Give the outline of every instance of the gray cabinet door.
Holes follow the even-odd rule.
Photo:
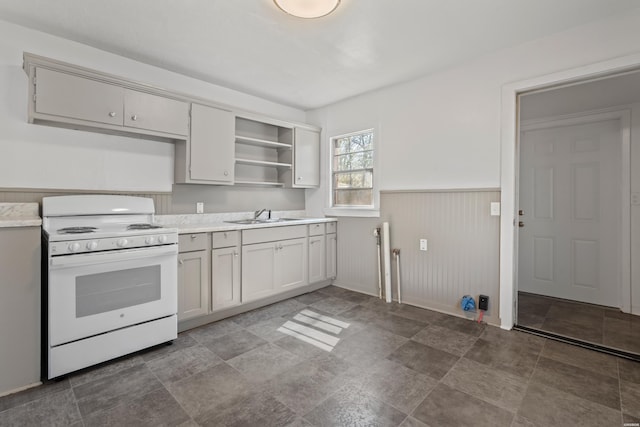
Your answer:
[[[191,180],[202,181],[208,181],[215,183],[232,184],[234,180],[235,153],[234,144],[235,122],[234,116],[231,112],[211,107],[196,104],[192,104],[191,111],[191,131],[189,143],[189,171]]]
[[[326,277],[330,279],[335,279],[337,276],[337,233],[331,233],[326,236],[326,249],[327,253],[326,258]]]
[[[228,247],[230,248],[214,249],[212,252],[212,310],[216,310],[240,304],[241,301],[240,272],[239,252],[237,247]]]
[[[294,153],[294,160],[293,165],[294,171],[292,187],[318,187],[320,184],[320,133],[302,128],[295,128]]]
[[[309,238],[309,283],[315,283],[326,279],[326,270],[325,259],[326,257],[325,240],[324,234],[319,236],[314,236]]]
[[[275,242],[277,248],[275,261],[276,287],[277,291],[282,291],[299,286],[308,284],[307,268],[308,268],[308,238],[293,239]]]
[[[178,254],[178,320],[183,320],[207,314],[209,305],[208,255],[206,250],[182,253]]]
[[[74,119],[123,126],[123,88],[82,77],[37,67],[36,74],[35,112]]]
[[[271,242],[246,245],[242,246],[242,303],[246,302],[270,295],[275,292],[275,261],[277,242]]]
[[[146,93],[125,89],[124,92],[124,126],[157,132],[174,134],[179,135],[188,135],[189,129],[189,103]]]

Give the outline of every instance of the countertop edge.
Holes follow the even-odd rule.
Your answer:
[[[28,227],[40,227],[43,221],[39,218],[28,219],[22,218],[18,218],[14,219],[8,218],[4,219],[0,218],[0,228],[5,228]]]
[[[163,224],[163,227],[174,228],[178,229],[178,234],[213,232],[234,231],[239,231],[253,229],[277,227],[303,225],[317,223],[324,223],[337,222],[337,218],[304,218],[304,219],[258,224],[236,224],[224,222],[195,224]]]

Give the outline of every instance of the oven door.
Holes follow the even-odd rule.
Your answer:
[[[58,256],[50,258],[48,287],[49,297],[49,346],[54,346],[129,326],[172,315],[177,312],[177,244],[157,247],[84,254]]]

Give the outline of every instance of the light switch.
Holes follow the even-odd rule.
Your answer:
[[[420,239],[419,243],[420,251],[427,251],[427,239]]]
[[[197,202],[196,205],[196,212],[197,214],[201,214],[204,213],[204,203],[202,202]]]
[[[501,210],[500,202],[491,202],[490,207],[490,215],[493,216],[500,216],[500,208]]]

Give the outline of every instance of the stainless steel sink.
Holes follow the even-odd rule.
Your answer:
[[[245,225],[258,224],[276,223],[280,222],[293,221],[299,220],[294,218],[275,218],[271,219],[247,219],[228,221],[224,222]]]

